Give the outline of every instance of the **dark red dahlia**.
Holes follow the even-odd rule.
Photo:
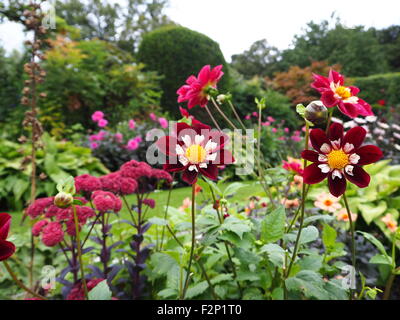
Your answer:
[[[366,137],[366,130],[361,127],[355,127],[351,129],[345,134],[341,124],[335,123],[330,126],[328,136],[322,129],[315,129],[311,130],[310,137],[311,143],[315,151],[309,150],[304,150],[301,155],[303,159],[314,162],[305,168],[303,175],[304,182],[308,184],[316,184],[327,178],[329,189],[332,195],[338,197],[344,193],[346,189],[346,179],[361,188],[368,187],[370,180],[370,176],[361,166],[370,164],[379,160],[383,155],[382,151],[377,147],[373,145],[360,146]]]
[[[11,219],[12,219],[10,215],[6,213],[0,213],[0,261],[6,260],[7,259],[12,255],[13,255],[16,249],[14,244],[13,243],[6,240],[8,236],[9,231],[11,224]]]
[[[181,122],[176,124],[176,136],[167,136],[160,138],[157,142],[157,146],[162,153],[168,156],[168,160],[164,166],[164,170],[171,172],[183,172],[182,179],[187,183],[192,184],[196,182],[199,173],[213,180],[217,179],[218,173],[218,165],[232,164],[234,160],[232,154],[223,148],[229,139],[223,132],[211,129],[210,127],[194,119],[191,126],[186,123]]]

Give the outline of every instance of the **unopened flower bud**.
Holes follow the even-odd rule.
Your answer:
[[[219,104],[223,104],[227,98],[227,96],[223,94],[221,94],[217,96],[217,101]]]
[[[71,194],[63,192],[59,192],[55,197],[54,199],[54,203],[57,207],[62,208],[66,208],[70,206],[73,202],[73,197]]]
[[[305,118],[312,123],[317,125],[325,123],[327,120],[328,115],[328,111],[327,109],[322,102],[323,101],[313,101],[306,107],[305,114]]]

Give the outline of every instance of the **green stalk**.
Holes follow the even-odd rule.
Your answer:
[[[352,264],[354,271],[356,270],[356,254],[355,239],[354,228],[354,224],[352,220],[351,212],[348,203],[347,198],[345,192],[343,195],[343,198],[348,216],[349,218],[350,226],[351,238]],[[354,300],[353,299],[354,292],[353,289],[350,289],[350,300]]]

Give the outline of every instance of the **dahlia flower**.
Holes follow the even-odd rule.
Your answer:
[[[97,111],[93,113],[91,117],[94,122],[97,122],[104,118],[104,113],[101,111]]]
[[[360,146],[366,137],[366,130],[361,127],[354,127],[344,134],[342,125],[334,122],[329,129],[328,136],[322,129],[313,129],[310,133],[310,140],[315,151],[309,150],[304,150],[301,155],[303,159],[314,162],[305,168],[303,174],[304,182],[308,184],[316,184],[328,177],[329,192],[337,198],[344,193],[346,189],[346,179],[361,188],[368,187],[370,180],[370,176],[361,166],[376,162],[383,156],[382,151],[377,147],[373,145]]]
[[[396,232],[398,227],[398,223],[397,222],[394,218],[392,214],[389,213],[382,217],[381,220],[387,227],[391,232]]]
[[[315,207],[316,207],[325,211],[332,212],[332,213],[339,209],[343,206],[339,203],[339,198],[335,197],[328,193],[324,192],[317,196],[316,200],[314,203]]]
[[[313,74],[314,81],[310,86],[312,87],[321,93],[321,99],[324,105],[329,108],[337,106],[341,112],[351,118],[355,118],[359,115],[366,116],[372,116],[373,114],[371,107],[367,102],[357,97],[360,90],[357,87],[344,85],[344,77],[334,70],[330,70],[328,78],[320,75]]]
[[[97,124],[98,124],[99,127],[106,127],[108,123],[109,122],[105,119],[100,119]]]
[[[285,170],[292,172],[301,176],[303,173],[303,165],[301,160],[290,157],[287,158],[288,161],[283,160],[282,163],[283,163],[282,166]]]
[[[192,75],[186,80],[186,84],[177,90],[178,98],[178,103],[188,101],[188,108],[190,109],[197,105],[204,107],[208,104],[209,96],[208,90],[211,88],[216,89],[218,81],[220,80],[224,73],[221,71],[223,66],[219,65],[211,69],[210,65],[205,65],[200,71],[197,77]]]
[[[128,124],[129,128],[129,129],[134,130],[136,126],[136,124],[134,120],[132,119],[130,119]]]
[[[11,224],[11,219],[12,219],[10,215],[6,213],[0,213],[0,261],[6,260],[7,259],[12,255],[13,255],[16,249],[14,244],[13,243],[6,240],[8,236],[9,231]]]
[[[336,217],[338,221],[342,221],[347,222],[349,221],[349,216],[346,209],[344,208],[334,214]],[[351,218],[353,222],[357,220],[358,215],[354,213],[350,212],[351,214]]]
[[[164,166],[164,170],[171,172],[178,172],[183,171],[182,179],[189,184],[195,184],[199,173],[213,180],[217,179],[218,173],[218,165],[229,164],[233,163],[234,159],[231,153],[224,149],[224,144],[228,141],[228,137],[223,133],[217,130],[213,130],[208,126],[194,119],[191,126],[181,122],[176,124],[176,136],[165,136],[159,139],[156,144],[160,151],[169,157],[168,161]]]

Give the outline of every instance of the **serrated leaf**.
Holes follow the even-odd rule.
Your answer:
[[[199,283],[198,283],[191,287],[189,287],[186,293],[185,297],[186,299],[190,299],[202,294],[203,293],[207,290],[208,286],[208,285],[207,281],[203,281]]]
[[[285,229],[285,222],[286,218],[285,209],[283,206],[280,206],[264,218],[261,224],[261,240],[267,243],[279,241],[283,237]]]
[[[112,296],[112,293],[108,285],[106,280],[103,280],[94,287],[88,294],[89,301],[90,300],[111,300]]]

